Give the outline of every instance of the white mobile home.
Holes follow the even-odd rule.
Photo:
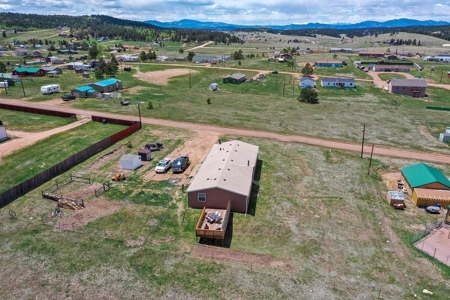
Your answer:
[[[122,57],[122,61],[127,62],[135,62],[139,61],[139,57],[138,56],[122,55],[124,56],[120,56]]]
[[[355,82],[354,78],[322,78],[321,81],[321,86],[324,87],[331,87],[350,88],[354,88],[355,86]]]
[[[43,86],[41,88],[41,93],[44,95],[49,94],[58,93],[60,92],[60,88],[59,84],[53,84],[49,85]]]

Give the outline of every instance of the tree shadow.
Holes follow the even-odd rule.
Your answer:
[[[257,215],[256,214],[256,209],[260,187],[259,184],[262,172],[263,160],[258,159],[256,164],[254,178],[254,182],[252,186],[252,189],[249,203],[247,213],[253,216]]]
[[[233,214],[231,211],[229,218],[227,226],[226,233],[223,242],[223,244],[221,239],[200,238],[199,242],[197,243],[201,244],[220,247],[228,248],[232,247],[231,246],[233,231]]]

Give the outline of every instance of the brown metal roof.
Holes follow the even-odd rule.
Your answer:
[[[196,191],[213,188],[219,188],[233,192],[242,195],[248,196],[253,180],[253,169],[257,162],[257,159],[259,147],[245,142],[235,140],[214,145],[194,178],[187,191],[188,192]]]
[[[416,194],[418,198],[425,199],[434,200],[445,201],[449,201],[450,203],[450,192],[449,190],[445,190],[425,189],[417,188],[413,190]]]
[[[425,80],[421,79],[391,79],[390,83],[392,86],[411,87],[427,87],[427,83]]]

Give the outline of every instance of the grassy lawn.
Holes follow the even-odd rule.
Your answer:
[[[0,120],[6,125],[8,129],[12,130],[16,130],[28,132],[35,132],[44,131],[63,126],[76,121],[75,119],[63,118],[30,113],[16,111],[4,109],[0,109]]]
[[[378,74],[379,78],[382,80],[388,81],[387,80],[395,78],[396,79],[403,79],[407,78],[403,75],[401,74],[394,74],[396,73],[389,74],[381,73],[383,74]]]
[[[110,124],[106,126],[102,124],[94,122],[89,122],[68,131],[51,136],[28,147],[19,150],[7,156],[2,158],[2,164],[0,164],[0,172],[2,175],[2,184],[0,188],[0,193],[21,182],[37,174],[96,142],[101,140],[125,128],[124,126],[114,125]]]
[[[189,254],[196,243],[194,230],[200,211],[186,208],[186,196],[180,193],[180,187],[167,182],[145,181],[141,178],[153,168],[157,160],[168,154],[192,134],[186,131],[152,126],[146,127],[122,142],[133,141],[133,150],[116,144],[70,171],[90,176],[96,182],[102,182],[116,171],[118,160],[122,153],[135,151],[144,141],[160,139],[166,146],[162,153],[157,153],[154,161],[137,170],[127,173],[127,182],[115,184],[103,196],[123,204],[115,213],[97,219],[73,231],[59,231],[43,225],[41,219],[54,225],[57,220],[47,217],[54,208],[53,203],[39,199],[39,191],[34,191],[0,210],[0,232],[3,262],[0,278],[10,284],[0,287],[0,292],[8,298],[43,298],[51,293],[55,297],[77,297],[86,298],[100,293],[105,297],[115,297],[140,299],[170,297],[267,299],[272,298],[286,299],[299,294],[307,294],[309,299],[348,299],[352,298],[375,299],[380,292],[383,299],[414,299],[414,293],[422,296],[421,289],[426,288],[434,292],[433,299],[446,299],[450,290],[445,283],[450,277],[449,269],[422,254],[410,245],[411,234],[436,218],[408,203],[406,211],[397,211],[388,206],[383,197],[386,191],[381,176],[413,162],[387,158],[373,160],[372,176],[367,176],[368,159],[359,159],[358,154],[287,143],[283,144],[257,139],[244,139],[260,147],[259,158],[262,162],[262,173],[254,214],[245,215],[237,213],[233,214],[231,250],[260,255],[267,255],[285,262],[290,268],[266,267],[220,260],[198,259]],[[142,239],[141,246],[126,246],[127,241]],[[100,157],[116,149],[102,164],[95,163]],[[10,219],[7,210],[14,210],[19,219]],[[68,278],[70,284],[61,286],[59,278]],[[428,267],[427,276],[423,276],[423,265]],[[286,157],[297,163],[286,164]],[[94,196],[88,196],[86,202],[92,201]],[[235,137],[223,137],[228,141]],[[65,211],[67,216],[73,213]]]

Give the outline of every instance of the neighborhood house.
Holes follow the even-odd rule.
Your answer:
[[[321,86],[324,87],[331,87],[350,88],[354,88],[355,86],[355,79],[353,78],[322,78],[321,81]]]
[[[304,77],[299,80],[300,88],[312,87],[313,89],[315,86],[315,82],[313,78],[309,77]]]
[[[317,61],[316,64],[317,67],[341,67],[343,66],[343,62],[341,61]]]
[[[382,72],[410,72],[410,68],[409,66],[399,65],[401,66],[393,65],[377,65],[373,66],[373,71]]]
[[[398,94],[406,95],[414,97],[424,97],[426,92],[427,84],[425,80],[421,79],[390,79],[388,82],[388,89],[391,93]]]
[[[231,211],[236,212],[247,213],[249,202],[250,200],[259,147],[245,142],[235,140],[228,142],[215,144],[210,151],[192,182],[187,190],[188,200],[188,206],[192,208],[198,208],[227,209],[229,201]]]

